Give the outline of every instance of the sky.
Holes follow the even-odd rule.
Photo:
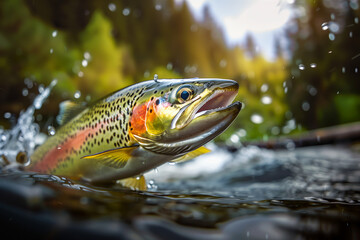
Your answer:
[[[212,14],[217,22],[223,28],[227,42],[231,45],[244,43],[245,36],[249,33],[252,34],[258,47],[259,51],[263,52],[266,57],[270,59],[274,57],[274,39],[277,37],[283,36],[285,27],[291,15],[290,5],[294,3],[294,0],[186,0],[196,17],[201,19],[202,15],[202,10],[206,3],[209,7]]]

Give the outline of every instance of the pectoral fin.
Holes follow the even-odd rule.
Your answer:
[[[95,159],[104,164],[107,166],[114,168],[123,168],[131,157],[132,157],[132,152],[139,146],[133,146],[135,147],[130,147],[118,148],[109,150],[91,155],[89,155],[81,157],[81,159]]]
[[[170,162],[172,162],[179,163],[187,161],[199,156],[203,154],[209,153],[210,151],[210,150],[203,146],[193,151],[188,153],[181,157],[175,159]]]
[[[135,190],[146,191],[147,187],[146,186],[146,181],[144,176],[142,174],[142,176],[135,178],[137,177],[123,179],[121,180],[116,181],[122,185],[122,186],[127,187],[133,190]]]

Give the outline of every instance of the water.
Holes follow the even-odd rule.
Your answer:
[[[65,238],[74,236],[83,237],[117,239],[299,239],[307,238],[316,239],[326,238],[360,239],[360,148],[359,144],[341,145],[330,145],[274,151],[261,149],[253,146],[232,148],[208,145],[212,152],[189,162],[172,165],[166,164],[147,174],[149,192],[138,192],[111,185],[94,186],[56,176],[22,172],[19,164],[15,164],[19,152],[31,153],[36,144],[25,141],[30,136],[35,139],[41,135],[33,122],[34,104],[19,117],[18,124],[11,130],[1,132],[1,154],[12,163],[1,170],[0,177],[0,225],[15,238],[25,234],[37,238]],[[50,88],[44,88],[37,102],[39,107],[49,94]]]

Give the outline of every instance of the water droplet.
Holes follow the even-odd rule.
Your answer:
[[[309,103],[305,101],[305,102],[302,103],[302,107],[303,111],[309,111],[310,109],[310,104]]]
[[[1,141],[5,142],[7,140],[7,136],[5,135],[1,135]]]
[[[327,52],[330,54],[333,52],[331,50]]]
[[[167,69],[170,70],[174,69],[173,68],[173,65],[170,61],[167,65]]]
[[[310,85],[307,87],[309,93],[311,96],[315,96],[317,93],[317,89],[314,87]]]
[[[268,105],[266,104],[271,104],[272,102],[272,98],[269,96],[263,96],[261,99],[262,103]]]
[[[84,75],[85,74],[81,71],[79,71],[78,74],[79,77],[83,77]]]
[[[292,141],[288,141],[286,144],[286,148],[289,150],[295,150],[295,143]]]
[[[128,16],[130,13],[130,9],[128,8],[124,8],[122,12],[124,16]]]
[[[58,32],[56,30],[52,32],[52,37],[56,37]]]
[[[257,114],[253,114],[251,117],[251,121],[256,124],[260,124],[263,123],[263,117],[261,115]]]
[[[349,37],[352,38],[353,36],[353,32],[351,32],[353,31],[349,32]]]
[[[150,72],[149,71],[145,71],[144,74],[144,78],[148,78],[150,76]]]
[[[321,26],[322,30],[328,30],[329,29],[329,25],[328,22],[324,22]]]
[[[116,5],[113,3],[109,3],[108,5],[108,9],[113,12],[116,10]]]
[[[331,20],[335,20],[335,14],[333,13],[330,15],[331,19]]]
[[[59,147],[58,145],[57,150],[61,150],[62,149],[60,145]]]
[[[29,78],[25,78],[24,81],[24,82],[28,89],[31,89],[33,87],[33,83]]]
[[[22,95],[24,96],[28,96],[28,89],[24,88],[22,91]]]
[[[84,59],[83,61],[82,59],[82,66],[85,67],[88,65],[88,61]]]
[[[50,52],[51,55],[53,52],[53,48],[51,48],[49,52]]]
[[[300,70],[304,70],[305,69],[305,65],[303,64],[299,64],[299,66],[298,66]]]
[[[161,4],[157,4],[156,3],[155,8],[157,11],[161,11],[162,9],[162,5]]]
[[[140,176],[138,176],[137,175],[136,180],[140,180]]]
[[[360,18],[356,17],[355,16],[354,21],[357,25],[359,23],[359,19]]]
[[[335,94],[339,95],[340,93],[340,91],[336,91],[338,92]]]
[[[346,68],[344,67],[342,67],[342,73],[345,73],[346,72]]]
[[[355,70],[355,73],[358,73],[358,68],[355,68],[354,72]]]
[[[197,71],[197,67],[194,65],[195,66],[187,65],[184,69],[185,72],[188,73],[195,73]]]
[[[246,130],[244,129],[240,129],[236,132],[239,137],[245,137],[247,134]]]
[[[271,133],[272,135],[276,135],[280,134],[280,128],[276,126],[275,126],[271,128]]]
[[[37,114],[36,116],[36,120],[39,121],[40,121],[44,118],[43,117],[41,114]]]
[[[156,190],[158,187],[155,183],[155,181],[153,180],[149,180],[147,185],[148,189]]]
[[[238,143],[240,139],[238,135],[234,134],[230,137],[230,141],[233,143]]]
[[[338,24],[335,22],[330,22],[329,27],[330,31],[334,33],[338,33],[340,28]]]
[[[310,66],[312,68],[316,68],[317,66],[317,64],[315,63],[311,63]]]
[[[74,98],[78,99],[79,98],[81,97],[81,92],[79,90],[74,93]]]
[[[48,126],[48,135],[52,136],[55,135],[56,132],[54,127],[52,126]]]
[[[332,41],[336,40],[335,39],[335,35],[333,33],[329,33],[329,39]]]
[[[359,6],[358,2],[355,0],[351,0],[349,4],[350,7],[354,10],[358,10]]]
[[[268,91],[269,87],[269,85],[267,84],[262,84],[261,89],[260,87],[261,91],[262,93],[263,91],[263,93],[267,91]]]
[[[89,52],[85,52],[84,54],[84,58],[87,60],[90,60],[91,58],[91,56]]]
[[[38,88],[39,93],[42,93],[44,90],[44,85],[40,84]]]
[[[224,59],[222,59],[219,64],[221,68],[225,68],[227,64],[227,61]]]
[[[158,75],[156,74],[154,74],[154,81],[157,81],[158,79]]]

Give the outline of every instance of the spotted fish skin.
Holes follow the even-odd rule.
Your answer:
[[[85,179],[93,183],[106,182],[122,179],[133,186],[140,185],[132,180],[138,176],[169,161],[184,161],[209,151],[201,146],[213,139],[228,127],[241,110],[241,103],[237,102],[230,104],[236,96],[238,89],[238,85],[235,81],[219,79],[162,79],[142,82],[117,91],[100,100],[82,111],[59,129],[54,136],[50,137],[44,144],[37,148],[30,158],[30,165],[25,168],[30,171],[63,176],[76,180]],[[145,181],[142,177],[140,181],[143,189]]]
[[[152,86],[154,82],[149,82],[136,87],[129,87],[121,90],[101,100],[92,106],[86,109],[65,125],[58,130],[55,136],[49,138],[44,144],[39,147],[31,157],[31,164],[27,169],[30,171],[45,173],[76,176],[77,168],[76,160],[85,155],[89,155],[109,149],[123,147],[127,147],[133,145],[136,141],[129,135],[129,120],[132,114],[131,109],[135,106],[137,102],[144,94],[144,90]]]

